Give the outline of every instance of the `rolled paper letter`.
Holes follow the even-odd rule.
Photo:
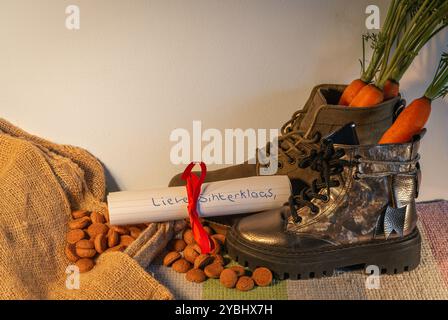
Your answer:
[[[287,202],[291,194],[291,185],[288,176],[258,176],[245,178],[207,183],[203,183],[198,203],[198,211],[201,217],[208,217],[250,213],[279,208]],[[138,191],[126,191],[109,193],[108,198],[109,216],[111,225],[124,225],[144,223],[170,221],[188,218],[188,201],[186,187],[181,187],[170,187]]]

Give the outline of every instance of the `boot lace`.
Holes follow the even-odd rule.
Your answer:
[[[291,214],[295,223],[300,223],[302,219],[297,212],[301,207],[309,207],[313,214],[317,214],[319,211],[319,207],[312,203],[312,199],[318,199],[325,202],[330,199],[330,189],[341,186],[339,180],[332,179],[332,177],[343,172],[345,166],[349,165],[349,161],[341,159],[345,154],[344,149],[339,149],[335,150],[333,143],[329,140],[322,140],[320,150],[313,149],[308,157],[306,157],[299,163],[299,167],[304,168],[310,167],[309,168],[320,173],[320,177],[312,182],[311,186],[302,190],[298,195],[290,197],[289,204],[291,208]],[[320,194],[321,189],[326,189],[326,194]]]
[[[278,138],[278,150],[279,156],[283,156],[287,159],[290,164],[294,164],[296,161],[296,157],[294,153],[300,157],[304,157],[307,153],[306,147],[305,149],[303,145],[306,144],[316,144],[321,138],[320,132],[317,132],[309,139],[310,131],[304,133],[298,130],[294,129],[295,125],[300,117],[306,111],[300,110],[294,113],[290,120],[287,121],[282,127],[280,131],[281,134]],[[266,154],[269,155],[270,153],[270,142],[268,142],[266,146]],[[312,123],[311,127],[314,125],[315,119]],[[279,162],[279,167],[283,166]]]

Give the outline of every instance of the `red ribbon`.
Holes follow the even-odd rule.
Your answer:
[[[206,254],[212,251],[214,247],[214,243],[210,240],[209,236],[203,227],[200,221],[198,211],[197,211],[199,196],[200,196],[202,183],[203,183],[207,172],[206,166],[204,162],[199,163],[201,168],[201,174],[199,178],[191,172],[196,163],[192,162],[186,168],[182,175],[182,179],[186,181],[186,185],[188,200],[188,209],[190,221],[195,241],[200,246],[202,254]]]

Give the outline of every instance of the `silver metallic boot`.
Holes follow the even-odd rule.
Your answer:
[[[415,201],[417,194],[419,175],[418,162],[419,158],[418,151],[422,133],[409,143],[389,145],[334,145],[331,140],[323,140],[319,148],[312,150],[310,155],[299,163],[299,167],[311,169],[318,174],[318,178],[299,194],[292,197],[289,205],[278,210],[268,211],[243,218],[236,223],[228,233],[226,242],[230,256],[242,264],[250,267],[265,266],[277,273],[280,278],[304,279],[332,275],[335,269],[357,266],[376,265],[382,273],[394,274],[413,269],[420,263],[420,236],[416,226],[417,219]]]

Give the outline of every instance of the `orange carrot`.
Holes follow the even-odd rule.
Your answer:
[[[390,99],[399,95],[399,82],[402,77],[422,48],[429,40],[441,30],[448,26],[448,1],[444,0],[424,0],[420,1],[392,1],[391,6],[392,18],[380,34],[376,40],[374,48],[378,55],[374,56],[369,67],[372,72],[366,72],[362,75],[361,79],[369,83],[376,77],[374,84],[365,86],[351,102],[349,106],[358,107],[367,107],[374,106],[386,100]],[[392,56],[389,58],[396,36],[402,33]],[[410,13],[409,20],[406,16],[406,11]],[[381,67],[378,63],[378,57],[381,62]],[[431,96],[424,95],[432,100]],[[376,71],[380,71],[378,75]]]
[[[380,144],[405,143],[411,141],[412,137],[420,132],[426,124],[429,118],[431,111],[431,103],[436,99],[444,97],[448,94],[448,53],[443,53],[435,75],[432,81],[428,87],[423,97],[415,100],[406,108],[402,112],[391,127],[385,132],[379,143]]]
[[[419,133],[424,127],[431,113],[431,100],[426,97],[422,97],[415,100],[401,113],[392,126],[388,129],[379,142],[379,144],[405,143],[411,141],[412,137]]]
[[[367,107],[374,106],[381,103],[384,99],[384,95],[382,90],[376,86],[372,84],[369,84],[363,88],[353,100],[350,105],[352,107]]]
[[[385,84],[384,87],[384,100],[386,101],[394,98],[399,96],[399,93],[400,87],[398,82],[392,79],[388,79]]]
[[[415,13],[421,4],[419,1],[403,0],[390,0],[387,14],[380,32],[376,33],[368,33],[362,36],[363,54],[361,62],[362,72],[360,79],[354,80],[345,90],[338,104],[349,106],[358,93],[367,85],[373,81],[377,76],[379,71],[387,66],[389,57],[399,34],[403,32],[407,22],[414,11]],[[367,68],[365,68],[366,64],[365,54],[366,50],[365,46],[366,42],[370,42],[370,46],[373,50]]]
[[[339,105],[349,106],[352,101],[356,96],[362,89],[364,87],[368,84],[367,83],[360,79],[355,79],[357,80],[352,81],[349,86],[347,86],[342,95],[339,101]]]
[[[448,1],[444,0],[439,1],[429,0],[415,1],[416,7],[410,11],[409,21],[405,23],[406,26],[399,38],[393,54],[390,59],[385,58],[376,79],[375,84],[384,90],[384,98],[387,100],[398,95],[400,81],[414,60],[421,50],[426,44],[431,39],[448,25]],[[389,56],[386,53],[385,57]]]

